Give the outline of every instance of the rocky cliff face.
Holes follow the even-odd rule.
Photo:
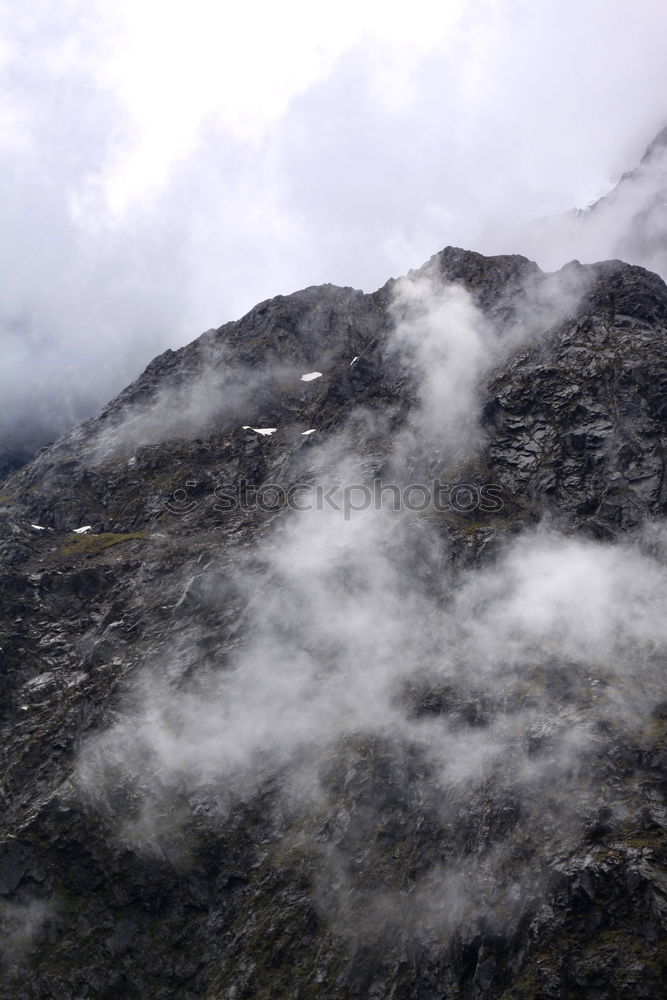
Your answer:
[[[244,317],[160,357],[97,417],[43,451],[3,484],[0,498],[1,712],[0,996],[10,998],[396,998],[660,997],[667,994],[666,599],[667,287],[655,274],[617,261],[545,274],[523,257],[491,257],[447,247],[420,270],[371,294],[324,285],[262,303]]]

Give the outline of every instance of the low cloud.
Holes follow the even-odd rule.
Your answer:
[[[175,439],[188,440],[210,436],[214,432],[240,427],[250,412],[257,413],[274,398],[282,379],[289,377],[294,381],[298,379],[293,368],[273,366],[265,371],[220,363],[225,353],[220,351],[209,369],[203,361],[197,371],[177,380],[164,379],[146,399],[142,393],[119,408],[113,407],[88,429],[83,454],[88,462],[97,463],[134,452],[137,448]],[[202,347],[201,355],[205,359],[209,352]]]
[[[10,4],[0,3],[3,42],[0,52],[0,171],[4,231],[0,240],[1,447],[31,450],[97,410],[136,375],[154,354],[247,311],[257,300],[326,281],[372,290],[449,243],[489,252],[523,252],[556,268],[570,258],[624,256],[663,269],[662,254],[624,244],[623,226],[643,199],[633,194],[619,215],[580,225],[571,219],[535,229],[533,220],[587,205],[610,190],[665,122],[664,6],[651,0],[628,21],[625,3],[544,4],[537,11],[510,3],[448,4],[446,12],[424,7],[413,19],[349,5],[320,21],[298,4],[291,16],[260,4],[262,16],[240,15],[222,29],[216,5],[174,5],[156,33],[151,2],[120,5],[99,1],[19,18]],[[644,236],[661,221],[641,225]]]
[[[0,958],[5,966],[11,969],[21,964],[39,935],[52,912],[48,901],[34,898],[21,902],[0,902]]]
[[[575,258],[585,264],[614,258],[642,266],[659,274],[667,281],[667,211],[665,205],[665,191],[667,187],[667,136],[661,133],[662,141],[652,147],[636,168],[627,172],[605,196],[581,211],[571,211],[532,221],[520,228],[508,227],[507,233],[494,235],[487,246],[496,251],[510,247],[521,247],[521,251],[534,259],[544,268],[550,270],[561,267],[564,262]]]
[[[500,355],[498,338],[490,323],[475,305],[469,292],[459,285],[442,284],[435,273],[435,262],[429,270],[399,280],[393,288],[392,312],[394,320],[392,343],[398,354],[401,368],[416,374],[419,387],[419,406],[411,416],[412,432],[418,434],[436,435],[454,451],[474,436],[473,424],[478,415],[477,397],[482,373],[490,369]]]
[[[667,692],[661,665],[667,652],[667,563],[629,543],[610,544],[566,538],[542,528],[511,543],[493,565],[458,573],[448,568],[446,547],[422,520],[364,512],[347,521],[333,512],[294,515],[248,564],[241,560],[232,584],[244,598],[244,643],[218,672],[202,674],[193,685],[184,679],[187,657],[145,669],[117,724],[88,744],[79,762],[78,780],[89,802],[104,812],[106,798],[127,787],[140,808],[113,818],[119,836],[136,849],[152,850],[175,834],[176,802],[210,801],[211,822],[219,822],[278,778],[289,810],[337,809],[325,776],[331,760],[348,754],[363,769],[368,746],[377,740],[399,764],[392,780],[401,783],[400,756],[411,748],[425,763],[411,791],[444,822],[461,810],[478,809],[487,789],[519,809],[522,830],[544,829],[544,851],[574,847],[586,808],[598,794],[589,760],[604,747],[604,731],[640,730]],[[514,826],[482,852],[468,883],[468,899],[484,885],[516,843]],[[548,866],[549,856],[538,852],[525,876]],[[453,859],[449,880],[467,871],[466,857]],[[418,894],[446,875],[430,872]],[[215,576],[211,575],[208,601],[215,601]],[[206,576],[198,593],[206,594]]]
[[[642,535],[615,544],[566,537],[545,526],[502,541],[495,560],[469,569],[456,568],[447,544],[431,520],[386,510],[351,511],[349,518],[327,508],[283,517],[255,549],[236,554],[233,569],[211,565],[186,582],[173,614],[183,617],[185,641],[165,660],[147,662],[113,726],[87,743],[79,759],[76,783],[90,807],[105,812],[117,836],[136,849],[152,851],[178,842],[178,826],[204,807],[211,823],[224,822],[243,803],[279,782],[281,809],[330,815],[333,829],[341,801],[331,774],[333,762],[371,776],[374,747],[384,755],[391,788],[447,828],[461,816],[480,816],[474,865],[465,851],[416,875],[409,893],[424,922],[448,932],[463,913],[471,921],[490,908],[499,920],[511,920],[520,900],[540,892],[552,851],[573,849],[599,792],[591,760],[604,749],[608,732],[639,731],[667,692],[661,665],[667,652],[667,542],[661,526],[648,525]],[[480,377],[518,337],[535,337],[537,330],[514,327],[505,345],[462,288],[436,285],[425,276],[396,289],[396,350],[408,352],[419,402],[408,427],[395,441],[396,464],[404,458],[407,441],[427,432],[464,451],[477,444]],[[405,903],[376,885],[347,892],[350,853],[356,842],[351,833],[347,843],[311,844],[335,893],[321,888],[321,905],[335,925],[349,923],[351,905],[370,934],[397,921]],[[196,664],[197,610],[216,608],[234,593],[236,640],[216,665]],[[351,452],[352,424],[312,457],[336,481],[364,469],[364,454]],[[361,782],[360,814],[339,819],[362,839],[382,820],[382,806],[369,777]],[[559,317],[579,288],[567,278],[565,295],[545,294]],[[533,843],[526,860],[512,867],[509,859],[522,837]],[[487,830],[489,813],[511,813],[506,830]],[[372,433],[374,423],[360,412],[357,423]],[[120,789],[134,806],[118,808]],[[446,914],[437,899],[447,886]]]

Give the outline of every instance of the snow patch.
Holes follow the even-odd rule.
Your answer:
[[[313,433],[315,433],[316,429],[312,428],[301,432],[302,436],[305,436],[310,435]]]
[[[301,381],[308,382],[318,378],[322,376],[322,372],[312,372],[310,373],[306,373],[301,376]]]
[[[357,360],[358,362],[358,356],[355,356],[350,363],[350,366],[354,365]]]
[[[243,425],[243,429],[249,429],[254,431],[254,432],[265,436],[274,434],[278,428],[256,428],[249,425]]]
[[[79,534],[86,534],[92,531],[92,526],[88,525],[89,526],[83,526],[73,530],[74,533]]]
[[[33,524],[29,526],[35,530],[40,531],[46,530],[45,527],[39,525]]]

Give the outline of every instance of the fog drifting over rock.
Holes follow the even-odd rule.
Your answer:
[[[215,562],[182,584],[172,615],[186,614],[178,648],[147,657],[110,728],[84,743],[75,779],[78,796],[109,823],[114,838],[140,852],[187,854],[183,831],[198,814],[222,826],[253,798],[275,787],[274,808],[287,816],[334,815],[342,807],[336,796],[336,767],[368,767],[369,746],[379,749],[403,796],[413,796],[446,826],[474,812],[490,798],[517,812],[504,835],[471,860],[458,853],[425,870],[405,892],[355,889],[344,848],[323,848],[306,820],[301,838],[322,854],[320,909],[342,935],[353,914],[356,939],[399,928],[411,935],[447,934],[459,925],[510,929],[518,900],[539,902],[543,876],[557,851],[565,852],[579,840],[599,797],[599,780],[588,764],[614,732],[639,732],[667,693],[661,664],[667,651],[667,572],[664,527],[648,524],[630,539],[611,543],[567,536],[547,524],[505,539],[495,558],[469,569],[452,565],[447,543],[428,518],[387,510],[324,510],[288,514],[223,571]],[[439,460],[476,453],[479,443],[479,384],[488,371],[539,334],[516,319],[503,338],[462,287],[436,282],[433,265],[393,286],[393,350],[403,354],[400,366],[416,376],[418,404],[394,441],[393,468],[402,468],[424,439],[438,440]],[[240,608],[234,627],[238,639],[206,669],[198,659],[199,636],[191,612],[228,601]],[[345,427],[311,458],[335,481],[358,481],[365,464]],[[543,316],[556,323],[576,303],[575,284],[565,275],[542,301]],[[364,800],[363,829],[382,822],[371,797]],[[533,836],[537,843],[518,861],[517,854]],[[350,427],[365,415],[349,413]]]

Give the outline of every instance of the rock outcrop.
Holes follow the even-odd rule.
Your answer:
[[[667,739],[662,638],[657,625],[614,637],[597,658],[553,632],[540,644],[532,609],[526,619],[530,643],[487,618],[524,539],[538,537],[546,574],[555,542],[574,554],[637,553],[661,580],[667,436],[667,287],[654,273],[616,261],[545,275],[524,257],[495,258],[447,247],[409,279],[420,303],[427,292],[442,323],[476,323],[483,349],[470,382],[471,427],[454,441],[447,394],[426,420],[420,333],[429,316],[410,313],[394,280],[372,295],[325,285],[261,303],[246,316],[158,358],[98,416],[47,448],[3,483],[0,498],[1,646],[0,996],[16,1000],[126,998],[181,1000],[264,998],[618,998],[666,996],[667,973]],[[491,485],[502,503],[466,502],[398,511],[386,533],[336,511],[297,547],[299,516],[284,500],[230,507],[220,500],[236,485],[339,485],[350,474],[355,484],[444,482],[478,497]],[[628,599],[647,612],[664,596],[628,582]],[[409,321],[418,335],[406,347],[394,332]],[[345,524],[363,524],[348,544]]]

